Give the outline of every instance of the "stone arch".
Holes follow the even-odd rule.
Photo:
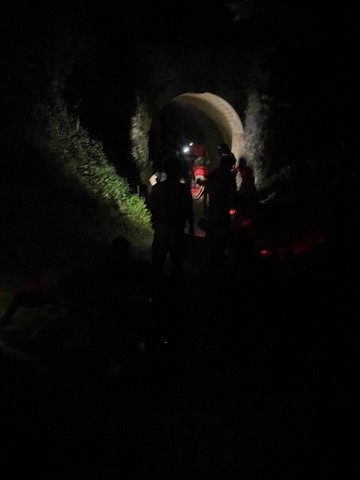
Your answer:
[[[152,158],[157,158],[149,150],[149,140],[153,126],[161,111],[169,105],[176,102],[182,106],[181,110],[190,115],[195,113],[198,122],[200,116],[207,116],[220,132],[217,136],[219,140],[228,143],[237,160],[242,156],[246,157],[254,168],[257,183],[262,183],[265,171],[263,157],[265,132],[267,117],[267,105],[263,106],[262,98],[258,92],[258,86],[254,79],[252,62],[240,55],[238,49],[227,48],[200,47],[195,49],[185,46],[180,47],[169,44],[163,45],[150,45],[146,43],[137,45],[134,57],[135,89],[137,97],[137,109],[132,118],[132,128],[133,156],[142,180],[146,184],[152,172]],[[217,158],[216,146],[212,145],[212,158]],[[207,132],[210,139],[211,127]]]
[[[223,137],[225,142],[229,145],[237,160],[245,153],[245,146],[244,129],[239,116],[233,107],[225,100],[220,96],[207,92],[202,93],[185,93],[178,96],[173,100],[188,104],[204,113],[206,115],[214,122],[219,129]]]
[[[186,92],[177,94],[166,102],[159,102],[158,111],[150,114],[145,101],[141,102],[139,98],[137,111],[132,120],[132,124],[131,137],[133,145],[133,155],[135,160],[142,172],[142,178],[145,183],[147,178],[151,175],[151,168],[149,160],[149,144],[150,130],[155,117],[165,105],[171,103],[190,107],[195,111],[199,112],[211,121],[219,131],[221,135],[221,140],[228,144],[233,152],[237,160],[245,153],[245,137],[243,125],[238,114],[229,102],[222,97],[213,93],[207,92],[196,93],[192,92]]]

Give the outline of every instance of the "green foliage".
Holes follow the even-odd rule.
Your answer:
[[[64,171],[68,177],[76,177],[80,184],[92,197],[105,204],[123,217],[132,233],[136,232],[141,235],[150,233],[151,228],[150,215],[143,198],[131,192],[127,180],[118,175],[114,166],[110,164],[104,152],[101,142],[91,139],[88,133],[80,124],[79,119],[73,118],[68,112],[64,103],[58,100],[53,108],[49,110],[48,139],[47,146],[58,167]]]

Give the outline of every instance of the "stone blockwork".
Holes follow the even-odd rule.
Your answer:
[[[221,141],[228,143],[238,160],[241,156],[245,156],[252,163],[259,183],[262,177],[261,173],[263,141],[264,117],[258,114],[261,109],[261,95],[256,90],[256,85],[249,86],[248,76],[252,66],[236,51],[229,49],[211,49],[203,48],[191,49],[159,45],[148,45],[138,47],[135,64],[137,104],[137,110],[133,115],[131,136],[133,147],[133,155],[144,182],[151,174],[152,167],[150,162],[148,145],[152,124],[165,106],[170,102],[181,107],[189,107],[194,112],[207,117],[221,134]]]

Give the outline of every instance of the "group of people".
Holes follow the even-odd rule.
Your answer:
[[[154,184],[150,193],[149,203],[154,231],[152,247],[152,262],[155,269],[158,273],[162,273],[168,255],[169,255],[174,275],[177,276],[181,274],[186,242],[186,227],[188,234],[194,235],[194,218],[193,199],[190,186],[185,182],[181,181],[181,160],[175,155],[165,158],[162,170],[165,174],[165,179]],[[253,171],[244,158],[240,159],[238,165],[235,157],[227,144],[221,143],[218,147],[219,162],[218,167],[210,171],[206,168],[196,181],[203,186],[205,191],[204,202],[206,217],[206,238],[209,249],[215,253],[223,251],[230,231],[230,219],[231,213],[239,212],[244,216],[251,215],[258,202],[258,198]],[[239,172],[241,179],[240,189],[237,189],[236,177]]]

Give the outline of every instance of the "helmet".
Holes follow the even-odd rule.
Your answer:
[[[205,147],[201,144],[193,144],[191,150],[193,154],[197,157],[203,157],[205,154]]]
[[[220,143],[217,148],[218,152],[221,154],[230,154],[231,152],[230,148],[229,148],[228,144],[224,143]]]

